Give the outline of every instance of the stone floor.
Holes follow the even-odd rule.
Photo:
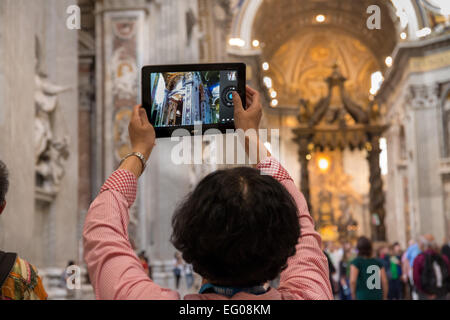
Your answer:
[[[93,288],[91,284],[87,283],[86,270],[82,269],[82,279],[81,289],[77,290],[70,290],[65,287],[62,278],[63,269],[57,268],[48,268],[39,272],[43,281],[44,286],[48,294],[48,300],[94,300],[95,296]],[[196,293],[199,291],[201,284],[201,276],[194,274],[194,283],[191,288],[187,288],[186,278],[183,275],[180,280],[179,288],[177,290],[182,298],[186,295]],[[167,285],[161,284],[159,285],[176,291],[174,281],[165,281]],[[170,274],[167,274],[167,276],[174,277]]]

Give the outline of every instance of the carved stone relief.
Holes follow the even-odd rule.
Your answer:
[[[61,180],[65,174],[64,163],[69,156],[69,138],[67,135],[61,136],[56,136],[54,132],[53,114],[58,107],[58,95],[72,88],[58,85],[51,82],[43,70],[42,63],[42,52],[39,45],[38,39],[36,39],[36,58],[35,91],[34,102],[35,100],[35,119],[34,130],[35,134],[34,139],[35,150],[36,180],[36,192],[37,198],[51,202],[54,196],[58,193]]]
[[[409,106],[414,109],[425,108],[431,108],[436,107],[439,100],[439,87],[437,83],[427,85],[411,85],[408,92],[406,96],[406,101]]]

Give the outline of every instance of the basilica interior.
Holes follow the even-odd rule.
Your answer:
[[[247,83],[261,92],[263,107],[262,128],[279,130],[279,157],[306,198],[317,229],[325,242],[353,242],[362,234],[379,243],[400,242],[404,248],[409,241],[424,233],[432,233],[439,242],[450,235],[450,9],[447,0],[80,0],[35,0],[31,5],[26,1],[1,0],[0,6],[0,157],[10,168],[13,188],[8,202],[10,213],[0,219],[0,247],[21,252],[41,269],[56,299],[62,295],[53,283],[69,259],[83,265],[81,232],[85,214],[103,182],[129,151],[128,124],[133,106],[140,103],[140,68],[145,65],[220,62],[244,62],[247,66]],[[151,261],[155,282],[173,288],[172,262],[175,250],[170,243],[171,216],[177,203],[192,189],[201,178],[222,165],[170,165],[170,151],[174,144],[170,139],[160,139],[150,159],[148,167],[139,183],[139,194],[132,211],[129,229],[131,240],[137,251],[145,250]],[[80,7],[81,29],[66,29],[67,9],[71,4]],[[30,221],[26,234],[19,237],[12,226],[25,220]],[[17,150],[17,144],[27,150]]]

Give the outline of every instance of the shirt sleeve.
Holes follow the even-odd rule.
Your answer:
[[[359,261],[361,261],[357,258],[356,258],[352,260],[350,264],[354,266],[359,270],[360,270],[360,265]]]
[[[83,231],[84,247],[84,257],[97,299],[116,299],[120,300],[131,299],[179,299],[179,294],[174,291],[162,288],[153,282],[148,276],[130,244],[127,227],[129,222],[129,209],[136,199],[137,179],[131,172],[124,170],[119,170],[114,172],[102,187],[100,193],[91,205],[86,218]]]
[[[321,249],[321,236],[315,231],[313,220],[309,213],[305,199],[302,193],[298,190],[288,172],[282,167],[278,161],[271,157],[269,157],[260,162],[257,166],[261,173],[270,175],[279,181],[288,191],[296,202],[299,214],[299,222],[301,230],[301,235],[296,246],[296,254],[288,259],[288,267],[281,273],[280,280],[280,284],[278,290],[286,297],[294,299],[316,300],[333,299],[329,276],[328,262],[324,254]]]

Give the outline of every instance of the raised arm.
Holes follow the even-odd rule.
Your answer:
[[[132,156],[124,161],[119,169],[112,174],[102,187],[99,195],[91,205],[86,218],[83,232],[84,246],[84,258],[88,267],[89,275],[92,281],[97,299],[179,299],[178,293],[158,286],[149,278],[132,248],[129,240],[127,228],[129,221],[129,209],[135,200],[137,187],[137,179],[141,175],[143,166],[139,158]],[[134,152],[141,152],[147,160],[154,145],[155,137],[154,130],[148,122],[144,109],[136,106],[133,111],[132,119],[129,128],[130,138]]]
[[[296,247],[296,254],[288,259],[288,268],[281,273],[279,291],[298,299],[333,299],[329,277],[328,262],[324,254],[321,249],[321,236],[315,231],[313,221],[309,213],[304,195],[297,188],[286,170],[273,158],[265,158],[257,167],[263,171],[270,174],[284,185],[294,199],[297,205],[299,213],[299,219],[301,234]]]
[[[249,137],[245,140],[247,154],[252,149],[247,146],[254,142],[258,147],[258,153],[257,158],[259,162],[257,166],[264,174],[269,174],[282,183],[290,193],[295,201],[299,212],[299,221],[301,233],[296,249],[296,254],[288,259],[288,268],[281,273],[279,290],[286,298],[299,299],[333,299],[329,277],[328,262],[321,249],[321,237],[314,229],[314,224],[307,207],[306,201],[304,197],[295,185],[292,179],[286,170],[280,165],[278,161],[271,157],[269,152],[259,140],[257,136]],[[259,99],[259,93],[247,86],[247,105],[249,106],[245,111],[242,107],[239,95],[235,94],[233,96],[235,111],[235,123],[237,129],[241,129],[245,131],[250,129],[257,130],[261,117],[261,105]]]

